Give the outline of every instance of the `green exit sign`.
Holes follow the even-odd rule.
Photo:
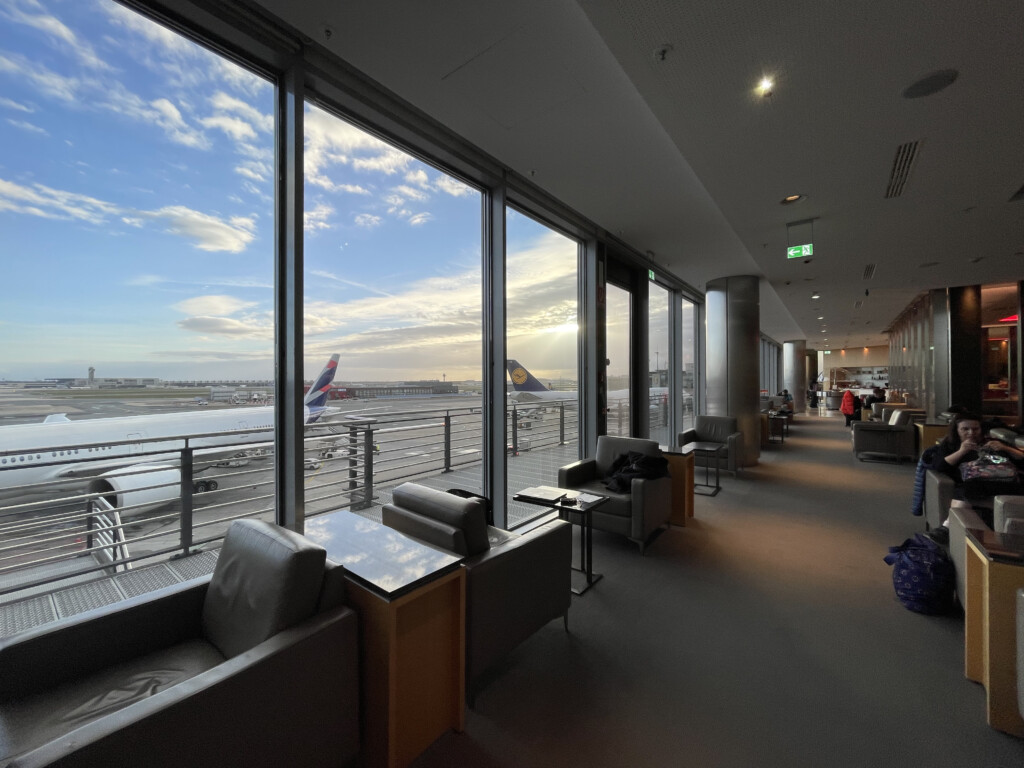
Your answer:
[[[830,350],[826,350],[822,353],[825,355],[830,355],[831,353],[831,351]]]
[[[648,276],[650,281],[655,281],[655,278],[656,279],[654,270],[649,270],[648,272]]]
[[[813,255],[813,244],[803,244],[805,245],[789,246],[787,249],[787,259],[793,259],[807,257]]]

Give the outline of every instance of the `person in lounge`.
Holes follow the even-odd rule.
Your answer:
[[[850,427],[852,420],[859,420],[859,411],[860,407],[859,398],[854,394],[852,390],[848,389],[844,392],[840,407],[840,412],[844,414],[846,418],[846,426]]]
[[[982,496],[986,497],[1002,493],[1016,495],[1024,492],[1020,479],[1024,466],[1024,452],[997,440],[984,440],[981,418],[976,414],[964,411],[955,414],[950,424],[948,433],[934,449],[930,449],[930,468],[948,475],[955,483],[954,498],[962,501],[968,497],[976,499]],[[1018,473],[1017,480],[1001,480],[977,483],[970,480],[971,487],[966,487],[960,468],[963,463],[977,460],[980,449],[1006,457],[1014,464]]]

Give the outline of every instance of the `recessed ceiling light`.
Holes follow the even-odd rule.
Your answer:
[[[761,95],[765,97],[769,97],[772,95],[773,85],[774,85],[771,79],[767,77],[763,77],[757,87]]]
[[[824,320],[824,317],[822,316],[817,317],[818,320]]]
[[[807,195],[803,194],[795,194],[784,197],[780,202],[780,204],[785,205],[789,205],[800,202],[807,199]]]
[[[820,294],[816,292],[811,295],[811,299],[814,300],[820,299]]]

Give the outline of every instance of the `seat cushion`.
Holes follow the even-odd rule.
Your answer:
[[[229,528],[206,595],[202,619],[204,637],[216,646],[226,658],[231,658],[257,645],[275,634],[312,616],[316,609],[324,579],[326,550],[294,532],[265,522],[253,520],[236,520]]]
[[[31,750],[79,727],[150,697],[216,666],[226,659],[212,644],[202,640],[191,640],[101,671],[21,700],[0,704],[0,760]],[[111,756],[111,764],[116,764],[116,756]]]

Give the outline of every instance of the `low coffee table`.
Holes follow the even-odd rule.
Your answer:
[[[556,500],[531,497],[528,493],[531,489],[526,489],[513,497],[515,501],[547,507],[558,511],[560,518],[568,521],[572,524],[580,526],[581,538],[580,567],[572,566],[573,571],[584,574],[584,584],[580,587],[572,586],[571,591],[577,595],[582,595],[602,578],[602,574],[593,574],[592,563],[592,517],[590,513],[594,508],[607,501],[607,497],[594,493],[542,486],[540,488],[548,492],[558,491],[565,495]],[[575,501],[582,495],[595,498],[583,503]]]
[[[706,441],[699,441],[686,444],[679,451],[684,455],[692,452],[701,453],[705,458],[705,483],[694,483],[695,492],[714,497],[721,489],[720,484],[720,450],[726,447],[725,443]],[[710,465],[713,457],[715,468],[715,484],[710,484]],[[699,490],[703,488],[709,490]]]

